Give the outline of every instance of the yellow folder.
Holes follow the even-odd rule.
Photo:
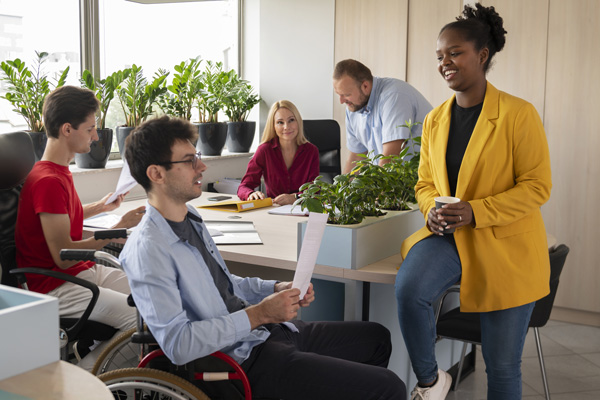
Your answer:
[[[214,210],[233,212],[241,212],[259,208],[272,206],[273,203],[271,198],[266,198],[264,199],[241,201],[232,200],[199,206],[196,208],[206,208]]]

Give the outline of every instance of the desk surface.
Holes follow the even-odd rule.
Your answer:
[[[110,400],[114,399],[108,388],[97,377],[75,365],[62,361],[57,361],[45,366],[0,381],[0,397],[2,397],[2,391],[32,399],[57,400]]]
[[[229,220],[228,217],[235,216],[241,217],[237,219],[230,219],[236,221],[252,221],[262,240],[263,245],[218,245],[224,260],[294,271],[296,267],[297,257],[297,223],[307,218],[300,216],[276,215],[268,214],[269,207],[237,213],[206,209],[198,209],[204,220]],[[316,264],[314,273],[320,275],[368,282],[394,284],[398,268],[402,261],[401,254],[397,254],[356,270],[340,268]],[[145,204],[147,200],[136,200],[122,203],[115,213],[122,214],[130,210]],[[207,201],[208,197],[214,196],[214,193],[203,193],[201,197],[189,203],[196,206],[215,203]],[[556,239],[549,235],[549,248],[555,244]],[[235,195],[231,199],[238,199]]]

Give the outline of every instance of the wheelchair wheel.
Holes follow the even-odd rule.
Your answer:
[[[136,368],[140,360],[140,344],[135,344],[131,342],[131,336],[136,332],[136,328],[132,328],[129,330],[124,332],[110,342],[98,357],[91,372],[92,374],[97,375],[118,369],[129,368]]]
[[[203,392],[191,383],[179,377],[163,371],[147,368],[127,368],[112,371],[99,375],[98,378],[104,382],[112,393],[115,399],[122,400],[211,400]]]

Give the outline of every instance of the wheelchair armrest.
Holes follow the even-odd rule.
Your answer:
[[[94,238],[97,240],[112,239],[127,238],[127,229],[123,228],[121,229],[112,229],[100,230],[94,231]]]
[[[68,337],[75,337],[87,321],[99,297],[99,291],[98,286],[93,283],[77,277],[62,272],[39,268],[33,268],[29,267],[27,268],[20,268],[9,270],[10,274],[25,276],[23,275],[27,273],[43,275],[59,279],[73,283],[86,288],[92,292],[92,297],[84,312],[74,325],[64,329]]]

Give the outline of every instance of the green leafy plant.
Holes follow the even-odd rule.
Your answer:
[[[161,69],[155,74],[150,84],[143,75],[142,67],[133,64],[129,71],[127,78],[124,80],[117,91],[117,93],[125,115],[125,125],[129,127],[139,126],[143,122],[153,113],[153,107],[159,97],[167,91],[166,80],[169,73]]]
[[[409,128],[410,135],[404,150],[399,155],[391,156],[375,155],[371,153],[362,156],[351,173],[336,176],[333,183],[324,182],[320,176],[313,181],[306,183],[300,187],[301,194],[294,204],[300,205],[312,212],[328,213],[328,222],[334,224],[358,224],[367,216],[378,216],[383,215],[382,209],[405,210],[410,208],[408,204],[416,202],[414,195],[414,188],[418,179],[418,168],[420,157],[419,153],[414,151],[414,145],[420,145],[420,137],[413,137],[412,128],[420,123],[407,122],[403,127]],[[378,165],[381,158],[390,161],[382,166]]]
[[[116,92],[123,81],[128,78],[128,77],[132,70],[127,69],[123,71],[117,71],[103,79],[95,79],[91,72],[88,69],[83,71],[80,81],[83,87],[87,88],[93,91],[100,103],[98,129],[105,129],[106,116],[111,102],[114,98]]]
[[[409,138],[405,147],[399,155],[386,156],[381,157],[390,161],[382,166],[385,171],[383,177],[382,190],[378,198],[379,208],[389,210],[405,210],[410,209],[410,204],[416,203],[414,188],[418,180],[418,170],[420,159],[420,152],[413,150],[421,144],[421,137],[417,136],[413,136],[413,128],[421,123],[419,122],[412,123],[410,120],[400,127],[405,127],[409,129],[410,133]]]
[[[228,96],[230,87],[230,82],[235,74],[234,70],[227,72],[223,71],[222,62],[218,62],[206,61],[206,67],[202,75],[199,87],[199,96],[196,102],[199,113],[199,122],[204,123],[214,123],[218,122],[218,113],[223,107],[224,103],[224,99]]]
[[[167,86],[167,91],[158,98],[158,103],[161,109],[168,115],[183,118],[189,121],[192,117],[192,111],[194,104],[200,93],[202,73],[200,69],[201,59],[198,57],[180,63],[174,66],[174,71],[172,84]]]
[[[365,216],[363,212],[363,200],[360,191],[356,190],[356,185],[352,183],[354,181],[349,174],[343,174],[335,177],[333,183],[324,182],[320,175],[312,182],[306,183],[300,187],[301,193],[299,199],[293,204],[302,206],[312,212],[328,213],[328,223],[345,225],[350,224],[356,224],[361,223]]]
[[[253,107],[261,101],[261,98],[253,92],[253,88],[248,81],[239,78],[238,74],[234,74],[230,80],[228,94],[224,99],[224,111],[230,122],[242,122],[246,121],[248,114]]]
[[[5,75],[2,80],[8,82],[7,93],[2,97],[7,100],[16,108],[12,109],[23,116],[31,132],[44,132],[44,127],[42,119],[43,104],[46,97],[53,89],[63,86],[70,68],[68,67],[60,73],[60,76],[54,85],[51,85],[45,73],[43,72],[42,67],[48,56],[48,52],[36,52],[36,60],[34,69],[30,70],[23,61],[19,59],[3,61],[0,66]]]

